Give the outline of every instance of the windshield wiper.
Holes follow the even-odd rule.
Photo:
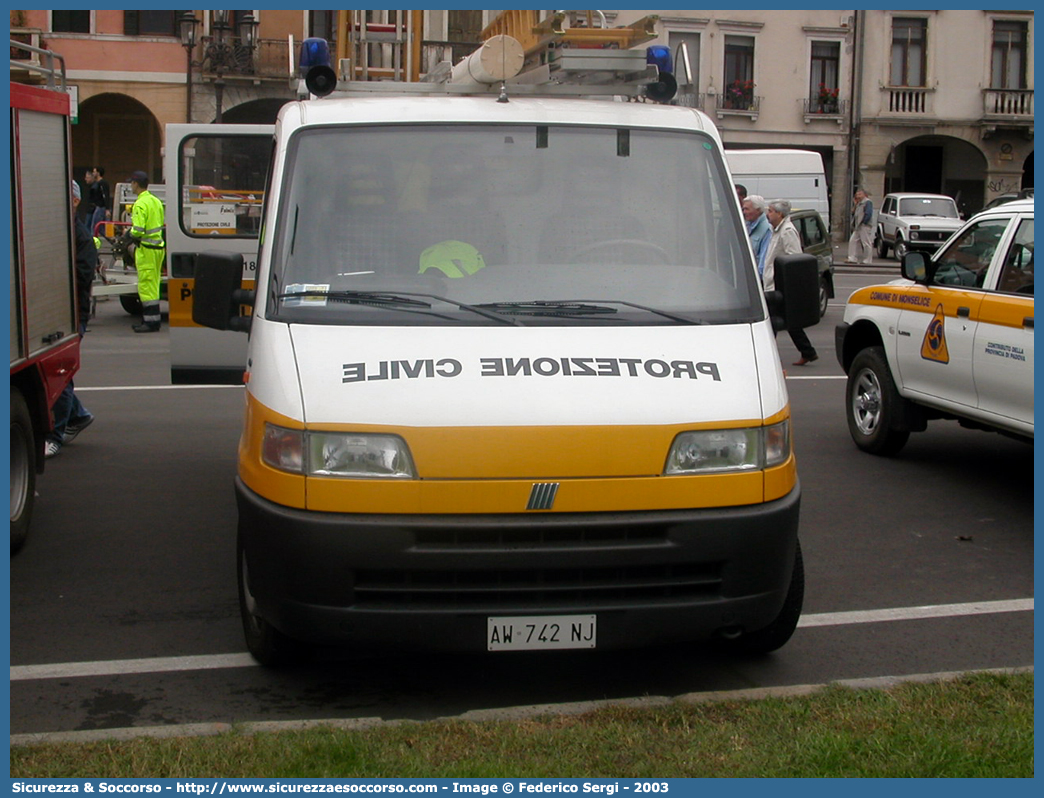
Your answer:
[[[338,291],[316,290],[310,290],[282,293],[277,295],[278,299],[314,297],[321,297],[331,301],[380,306],[431,307],[431,303],[413,299],[407,296],[381,292],[357,291]]]
[[[332,301],[391,308],[399,308],[412,313],[414,308],[431,309],[433,304],[413,297],[422,297],[445,303],[504,324],[519,326],[517,321],[478,306],[474,306],[437,295],[421,293],[395,293],[371,291],[343,290],[331,291],[314,289],[303,291],[277,294],[277,298],[282,299],[300,297],[322,297]]]
[[[485,308],[508,314],[560,317],[572,317],[610,315],[617,313],[617,309],[606,305],[623,305],[664,317],[685,324],[701,324],[705,322],[691,319],[662,310],[622,300],[572,300],[568,301],[536,301],[485,303],[476,307]]]
[[[615,314],[618,310],[607,306],[571,301],[538,301],[484,303],[475,306],[479,308],[488,309],[498,313],[513,315],[553,316],[577,316],[611,314]]]

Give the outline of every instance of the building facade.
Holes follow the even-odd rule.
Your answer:
[[[856,186],[864,186],[877,198],[890,191],[920,191],[952,195],[965,215],[973,214],[993,198],[1033,187],[1033,11],[974,10],[863,11],[853,10],[660,11],[661,43],[671,45],[683,99],[712,115],[727,147],[793,147],[821,152],[830,186],[832,227],[837,236],[847,235],[850,199]],[[648,11],[618,11],[614,24],[627,24]],[[678,65],[678,46],[685,42],[689,69]]]
[[[879,11],[841,10],[628,10],[570,13],[569,25],[626,26],[649,14],[658,15],[656,42],[670,46],[680,90],[676,102],[702,109],[714,119],[728,148],[807,148],[822,154],[831,200],[831,220],[836,236],[846,236],[851,194],[861,184],[876,197],[897,189],[951,194],[968,215],[995,198],[1033,185],[1033,11],[949,10]],[[356,78],[416,80],[444,60],[456,61],[481,41],[481,32],[500,12],[492,10],[356,11],[266,10],[244,11],[11,11],[12,36],[62,54],[79,107],[72,141],[77,172],[102,164],[113,182],[139,168],[161,181],[164,126],[174,121],[272,123],[281,105],[295,96],[293,43],[311,35],[329,39],[337,71],[353,70]]]
[[[853,133],[858,180],[877,194],[900,190],[948,194],[956,199],[962,213],[971,214],[996,197],[1033,186],[1033,11],[919,10],[859,12],[860,28],[856,49],[862,53],[862,68],[857,80],[858,104]]]

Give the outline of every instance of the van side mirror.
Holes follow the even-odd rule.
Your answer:
[[[774,263],[774,278],[776,290],[766,295],[774,330],[804,328],[816,325],[820,322],[819,305],[819,274],[818,261],[815,256],[803,254],[777,256]]]
[[[195,260],[192,318],[195,323],[215,329],[250,332],[250,317],[240,315],[240,304],[254,305],[254,292],[242,290],[243,258],[241,254],[221,252],[197,253]]]
[[[908,251],[903,258],[901,265],[901,274],[906,279],[921,283],[927,282],[928,277],[927,260],[924,253],[917,251]]]

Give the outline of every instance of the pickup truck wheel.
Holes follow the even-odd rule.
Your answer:
[[[902,238],[897,235],[894,248],[895,259],[901,262],[909,250],[907,243]]]
[[[244,550],[240,541],[237,546],[239,601],[245,640],[250,653],[261,665],[275,667],[290,664],[301,659],[304,651],[304,646],[281,633],[259,615],[255,599],[250,589],[249,574]]]
[[[887,257],[888,253],[888,245],[883,236],[879,231],[876,238],[875,245],[879,258],[883,259]]]
[[[802,610],[805,581],[801,548],[798,541],[796,549],[790,584],[783,605],[775,619],[767,626],[749,633],[742,634],[737,638],[726,641],[726,647],[745,654],[767,654],[780,648],[790,639],[797,626]]]
[[[32,423],[27,404],[20,390],[12,388],[10,398],[11,423],[10,430],[11,462],[10,467],[11,492],[10,497],[11,532],[11,554],[17,552],[24,544],[27,537],[35,499],[36,465],[36,448]]]
[[[851,436],[858,447],[867,452],[880,455],[892,455],[898,453],[909,439],[910,431],[893,428],[896,415],[901,411],[903,400],[896,388],[888,366],[884,350],[880,347],[870,347],[859,352],[850,366],[846,389],[847,420]]]

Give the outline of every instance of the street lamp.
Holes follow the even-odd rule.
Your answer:
[[[187,59],[186,76],[187,97],[186,114],[186,122],[191,123],[192,93],[192,53],[196,44],[196,32],[199,21],[191,11],[185,11],[179,16],[178,23],[179,37],[182,45],[186,50]]]
[[[188,54],[188,72],[187,76],[189,112],[191,118],[191,72],[193,66],[210,68],[216,75],[214,82],[216,107],[215,122],[222,122],[224,77],[225,72],[247,72],[253,63],[253,51],[257,41],[257,31],[259,24],[251,12],[246,13],[237,20],[236,31],[238,41],[230,41],[229,10],[214,10],[213,15],[213,35],[205,45],[202,58],[198,62],[192,61],[191,54],[196,44],[199,21],[190,10],[183,12],[178,19],[180,39]]]

